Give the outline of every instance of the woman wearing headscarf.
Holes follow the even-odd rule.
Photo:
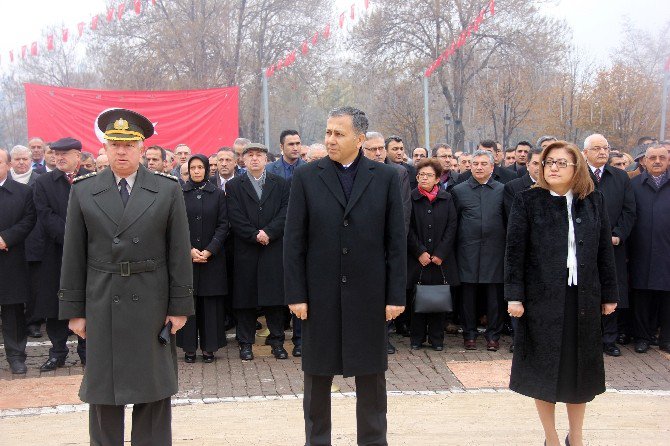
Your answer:
[[[224,297],[227,293],[226,266],[226,258],[223,247],[228,231],[228,224],[225,194],[209,181],[209,162],[207,156],[195,154],[188,161],[189,179],[182,185],[189,225],[191,245],[191,256],[193,264],[193,281],[196,315],[190,316],[186,324],[177,334],[177,345],[185,350],[185,362],[192,363],[196,361],[196,352],[199,345],[205,363],[213,362],[215,352],[226,344],[224,304]]]

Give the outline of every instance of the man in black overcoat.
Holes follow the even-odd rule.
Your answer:
[[[616,310],[610,314],[602,316],[603,342],[603,350],[607,355],[616,357],[621,355],[621,351],[616,345],[617,337],[623,344],[628,342],[627,335],[629,331],[628,320],[626,311],[629,307],[628,298],[628,278],[626,261],[627,251],[625,243],[629,236],[636,219],[635,196],[631,186],[629,177],[625,172],[609,165],[609,144],[602,134],[592,134],[585,139],[583,152],[588,164],[590,174],[596,189],[601,191],[604,197],[612,230],[612,242],[616,266],[618,289],[620,299]]]
[[[416,169],[411,165],[405,162],[404,159],[406,154],[403,141],[401,137],[395,135],[385,138],[385,146],[387,154],[387,157],[385,161],[386,164],[392,163],[401,166],[407,170],[410,184],[410,190],[414,189],[418,186],[418,182],[416,178]]]
[[[518,178],[516,172],[511,171],[507,168],[501,167],[497,165],[494,165],[492,176],[492,179],[500,183],[505,184],[517,178]],[[494,157],[495,155],[496,143],[491,140],[485,140],[480,142],[478,149],[490,152]],[[472,171],[468,169],[468,171],[460,173],[456,184],[460,184],[472,177]]]
[[[536,148],[532,148],[528,154],[528,161],[525,167],[526,171],[523,176],[520,177],[505,184],[504,189],[504,201],[506,221],[509,217],[514,197],[518,192],[529,189],[536,183],[541,165],[541,157],[542,149]]]
[[[49,359],[40,367],[40,371],[51,371],[63,366],[69,351],[66,343],[70,333],[67,320],[59,320],[59,306],[58,293],[60,281],[66,218],[71,185],[75,177],[86,174],[90,172],[80,167],[80,158],[82,146],[80,141],[67,137],[52,143],[49,147],[55,152],[57,169],[39,176],[34,187],[34,200],[39,224],[43,230],[44,250],[40,276],[40,286],[35,305],[34,317],[46,319],[46,331],[52,345],[49,351]],[[79,338],[77,349],[82,365],[86,363],[85,339]]]
[[[242,152],[247,172],[232,179],[226,186],[228,210],[228,215],[234,239],[234,264],[233,307],[237,320],[237,336],[240,347],[240,359],[245,360],[253,360],[252,346],[255,340],[257,308],[260,307],[264,312],[270,334],[266,342],[271,345],[273,355],[278,359],[285,359],[289,356],[283,346],[285,338],[284,331],[284,313],[285,309],[283,279],[283,247],[282,242],[290,189],[287,181],[279,176],[266,172],[267,149],[263,144],[248,144]]]
[[[306,445],[331,445],[330,389],[334,375],[355,376],[357,397],[357,436],[359,445],[386,445],[386,417],[387,321],[395,318],[404,310],[406,275],[406,240],[398,175],[393,168],[366,158],[361,151],[368,125],[367,118],[363,112],[350,106],[331,110],[327,124],[325,142],[329,156],[300,168],[294,174],[284,238],[284,260],[286,300],[292,312],[303,320],[304,415],[305,419]]]
[[[9,174],[10,168],[10,156],[6,150],[0,149],[0,214],[0,309],[2,324],[2,332],[6,355],[12,374],[25,374],[27,370],[25,365],[27,340],[25,327],[24,308],[29,298],[30,291],[28,269],[26,260],[24,243],[36,223],[36,215],[32,197],[32,189],[28,186],[14,181]]]

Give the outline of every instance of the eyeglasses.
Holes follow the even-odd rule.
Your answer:
[[[569,166],[576,166],[576,163],[569,163],[567,160],[563,159],[555,160],[551,159],[547,159],[542,162],[542,164],[545,168],[547,167],[551,168],[554,164],[555,165],[560,169],[564,169],[568,167]]]
[[[436,177],[437,176],[433,173],[420,173],[416,175],[419,178],[423,178],[428,179]]]
[[[597,152],[600,151],[608,151],[610,150],[610,146],[592,146],[594,147],[590,147],[589,150],[592,150]]]

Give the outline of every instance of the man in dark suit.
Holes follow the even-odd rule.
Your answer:
[[[217,162],[217,171],[209,180],[220,189],[226,192],[226,183],[238,175],[236,170],[237,162],[237,155],[232,147],[221,147],[216,154]]]
[[[636,219],[636,211],[635,196],[627,174],[623,171],[609,165],[609,143],[602,134],[592,134],[585,139],[583,152],[588,164],[590,174],[596,188],[603,193],[612,231],[612,242],[616,265],[619,296],[620,300],[616,310],[610,314],[602,316],[603,342],[603,351],[610,356],[621,356],[621,351],[616,345],[617,340],[627,343],[629,330],[627,309],[629,308],[628,295],[628,280],[626,259],[627,255],[626,243]],[[622,336],[618,340],[620,332]]]
[[[330,391],[333,375],[355,376],[357,399],[357,442],[361,445],[386,445],[387,413],[385,371],[388,365],[386,346],[388,337],[386,321],[394,319],[404,310],[405,298],[407,241],[402,217],[403,213],[398,175],[393,168],[366,158],[361,152],[368,126],[367,118],[363,112],[351,107],[342,107],[329,112],[325,141],[329,156],[297,170],[294,176],[284,239],[285,254],[284,259],[286,299],[292,312],[303,320],[304,419],[307,445],[331,445],[331,409]]]
[[[29,140],[28,145],[29,150],[30,148],[32,164],[31,165],[31,169],[39,174],[48,172],[45,156],[45,151],[46,147],[45,143],[40,137],[34,137]]]
[[[528,154],[528,161],[526,165],[529,168],[523,167],[527,170],[524,175],[505,184],[504,189],[504,200],[506,220],[509,216],[514,197],[518,192],[529,189],[531,187],[535,184],[539,175],[539,170],[541,167],[541,157],[542,149],[536,148],[532,148]]]
[[[44,254],[42,262],[40,287],[35,306],[35,317],[46,319],[46,331],[52,345],[47,361],[40,367],[40,371],[51,371],[63,366],[69,351],[66,343],[70,332],[67,321],[58,319],[58,294],[62,260],[67,209],[71,186],[74,178],[90,172],[80,167],[81,142],[72,138],[63,138],[51,144],[51,149],[55,151],[57,169],[39,176],[34,186],[34,198],[38,219],[38,224],[42,227],[44,235]],[[82,365],[86,363],[85,339],[79,337],[77,349]]]
[[[154,131],[151,121],[139,114],[126,109],[113,109],[103,112],[98,119],[98,126],[105,136],[110,167],[98,174],[93,173],[77,178],[72,187],[68,209],[59,297],[59,316],[67,322],[71,330],[88,341],[88,359],[79,394],[82,401],[89,403],[89,432],[91,445],[120,445],[124,443],[124,410],[126,404],[133,404],[131,445],[171,445],[171,397],[178,391],[175,337],[165,332],[164,344],[157,337],[169,323],[173,335],[184,326],[188,316],[194,314],[193,276],[188,225],[183,194],[175,177],[159,172],[151,172],[140,163],[145,141]]]
[[[270,173],[265,168],[267,161],[267,149],[264,145],[251,143],[242,150],[247,173],[236,177],[227,184],[228,215],[234,239],[234,271],[233,306],[237,320],[237,336],[240,347],[240,359],[245,360],[253,360],[252,346],[255,339],[257,308],[261,308],[264,312],[270,333],[266,341],[272,348],[272,354],[278,359],[285,359],[289,356],[283,346],[285,338],[284,331],[284,317],[285,309],[283,281],[283,239],[289,195],[289,183],[281,177]]]
[[[447,143],[438,143],[432,148],[431,157],[436,158],[440,163],[443,170],[440,179],[439,186],[449,192],[457,183],[459,175],[456,169],[456,161],[453,156],[453,150]]]
[[[508,169],[516,173],[518,177],[522,177],[526,174],[527,170],[527,164],[531,149],[533,148],[531,144],[527,141],[521,141],[517,143],[514,153],[515,153],[515,161]]]
[[[411,165],[403,161],[406,154],[403,141],[401,137],[394,135],[385,139],[385,146],[387,154],[386,163],[394,163],[402,166],[407,170],[410,183],[410,189],[413,190],[418,186],[418,181],[416,178],[416,169]]]
[[[670,226],[670,199],[669,144],[652,143],[645,152],[645,171],[631,180],[636,204],[636,221],[630,236],[629,253],[629,267],[631,288],[633,289],[634,304],[633,308],[636,334],[635,351],[639,353],[646,352],[655,335],[656,329],[660,326],[659,348],[670,353],[670,263],[668,233]]]
[[[493,180],[503,184],[505,184],[517,178],[516,174],[508,169],[497,165],[494,165],[492,176]],[[495,155],[496,143],[491,140],[482,140],[479,145],[478,150],[482,150],[490,152],[493,156]],[[463,183],[473,176],[470,169],[469,171],[460,173],[457,184]]]
[[[25,327],[24,306],[29,301],[30,291],[28,268],[25,258],[24,242],[35,225],[36,217],[31,188],[13,180],[9,174],[10,168],[10,156],[6,150],[0,148],[0,206],[3,210],[0,214],[0,311],[2,323],[2,332],[6,355],[12,374],[24,374],[28,371],[25,365],[27,340]]]
[[[295,130],[283,130],[280,135],[280,145],[281,155],[279,159],[271,163],[267,164],[266,169],[271,174],[277,175],[290,182],[296,168],[307,163],[301,157],[301,139],[299,133]]]

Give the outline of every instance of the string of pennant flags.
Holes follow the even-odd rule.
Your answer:
[[[309,53],[311,49],[318,45],[320,41],[325,41],[329,39],[333,31],[338,29],[343,30],[348,19],[350,24],[369,10],[369,0],[363,0],[362,2],[352,3],[348,9],[341,12],[337,18],[337,22],[329,21],[319,30],[315,30],[313,34],[307,38],[296,48],[290,51],[283,57],[278,60],[273,64],[265,69],[265,77],[269,78],[275,75],[276,73],[293,65],[298,57],[306,57]],[[337,28],[331,29],[331,23],[336,24]]]
[[[490,17],[495,14],[495,0],[490,0],[487,6],[481,9],[479,13],[476,17],[454,40],[450,46],[441,53],[425,71],[424,76],[428,78],[443,64],[447,62],[450,57],[459,49],[464,45],[473,32],[477,32],[481,24],[486,17],[488,12]]]
[[[46,40],[43,46],[38,41],[34,41],[29,45],[22,45],[18,51],[12,49],[6,52],[3,51],[0,55],[0,64],[7,60],[11,64],[30,57],[37,57],[41,51],[54,51],[57,42],[67,43],[73,37],[77,39],[81,38],[85,32],[97,31],[102,22],[109,23],[116,21],[120,21],[125,18],[132,17],[132,13],[128,11],[134,11],[136,17],[141,15],[145,8],[151,6],[156,7],[156,0],[132,0],[121,2],[108,7],[105,13],[93,15],[88,22],[80,22],[73,26],[63,27],[59,33],[52,32],[46,35]],[[6,54],[7,59],[4,58]]]

